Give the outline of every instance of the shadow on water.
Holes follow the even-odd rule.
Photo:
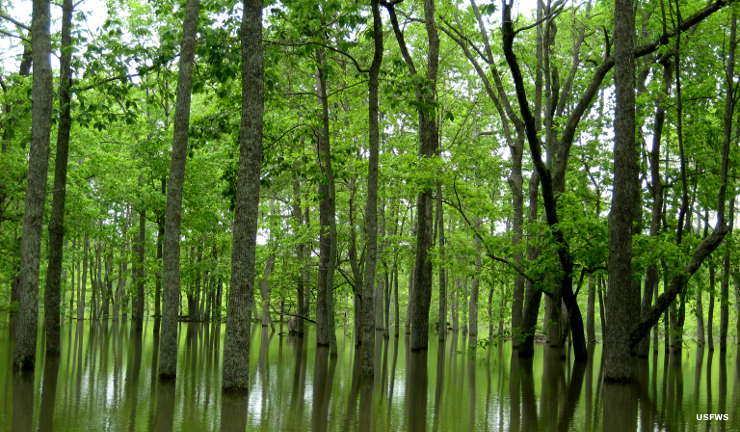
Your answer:
[[[597,345],[587,363],[577,364],[560,351],[537,345],[534,358],[519,358],[508,343],[470,350],[464,333],[450,333],[443,344],[431,337],[428,351],[409,351],[406,338],[385,338],[382,332],[376,333],[375,376],[364,379],[356,367],[354,343],[350,333],[339,338],[338,356],[332,356],[327,347],[317,347],[312,330],[302,338],[255,326],[252,333],[248,394],[222,394],[220,365],[223,324],[182,323],[179,332],[178,372],[176,381],[161,381],[158,376],[158,343],[157,322],[147,321],[142,329],[131,328],[126,321],[106,322],[66,322],[62,334],[62,353],[56,357],[40,356],[35,372],[22,374],[11,369],[8,333],[0,332],[0,431],[68,431],[91,430],[140,431],[285,431],[289,432],[356,431],[511,431],[515,432],[656,430],[661,431],[740,431],[740,363],[734,346],[726,353],[685,346],[682,357],[670,355],[661,348],[636,363],[637,377],[630,385],[604,383],[601,347]],[[696,413],[728,413],[728,421],[712,422],[696,420]]]

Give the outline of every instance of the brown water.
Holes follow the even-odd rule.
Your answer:
[[[591,362],[579,368],[550,349],[538,346],[535,357],[527,362],[511,356],[510,344],[495,346],[469,353],[463,337],[450,337],[446,345],[433,344],[427,353],[412,353],[406,350],[405,338],[379,339],[376,352],[377,373],[374,380],[362,383],[353,372],[353,347],[351,335],[338,334],[339,356],[333,359],[325,349],[317,349],[312,333],[303,340],[256,327],[252,337],[251,391],[245,396],[224,395],[220,390],[220,368],[224,327],[181,323],[177,382],[159,382],[156,372],[157,352],[152,321],[138,337],[126,324],[64,323],[63,354],[56,359],[42,357],[34,375],[11,372],[7,325],[0,329],[0,431],[212,431],[479,431],[498,430],[521,431],[626,431],[635,430],[698,431],[717,430],[740,431],[740,365],[734,350],[726,355],[706,350],[699,357],[693,345],[686,346],[682,360],[663,355],[663,349],[642,364],[639,382],[630,386],[608,385],[601,381],[601,351],[597,349]],[[727,413],[728,421],[697,421],[696,414]]]

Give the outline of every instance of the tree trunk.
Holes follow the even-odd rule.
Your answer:
[[[428,344],[428,330],[432,283],[432,263],[429,254],[433,244],[432,231],[432,188],[428,186],[420,191],[417,198],[416,248],[414,270],[414,281],[409,294],[409,309],[411,328],[410,346],[412,350],[426,349]],[[428,43],[426,76],[416,90],[416,100],[418,104],[420,142],[419,151],[420,157],[431,158],[436,154],[438,143],[438,128],[436,114],[436,87],[439,59],[439,40],[435,20],[435,0],[424,0],[424,19]],[[384,3],[388,10],[398,44],[411,75],[421,78],[408,51],[395,11],[394,2]]]
[[[702,299],[703,295],[703,291],[701,286],[697,283],[695,297],[696,305],[695,315],[696,323],[696,338],[698,346],[702,346],[705,344],[705,340],[704,336],[705,332],[704,320],[703,303]],[[644,340],[648,340],[647,336]]]
[[[60,115],[57,136],[57,143],[51,216],[49,222],[48,266],[47,270],[44,305],[46,344],[46,352],[58,355],[60,348],[60,292],[64,242],[64,222],[68,153],[71,124],[70,96],[72,44],[71,39],[71,33],[73,6],[73,0],[64,0],[63,5],[61,44],[59,96]]]
[[[469,334],[469,344],[470,348],[474,348],[477,346],[478,334],[478,303],[480,280],[480,276],[482,272],[481,251],[481,247],[480,240],[476,238],[475,245],[476,249],[475,264],[475,272],[472,281],[469,304],[468,322]]]
[[[85,309],[88,274],[89,241],[89,236],[85,231],[83,242],[82,271],[80,283],[78,285],[79,292],[77,306],[77,319],[83,322],[85,315]]]
[[[653,133],[652,148],[649,155],[649,160],[651,176],[650,191],[652,196],[651,219],[649,235],[654,237],[660,234],[663,204],[663,193],[664,187],[660,175],[660,152],[663,128],[665,121],[665,100],[669,95],[672,78],[672,62],[666,57],[661,62],[663,69],[663,87],[657,98]],[[657,290],[659,279],[658,265],[654,263],[648,266],[645,277],[645,285],[643,299],[641,307],[641,319],[645,317],[650,309],[653,296],[657,297]],[[647,357],[649,350],[649,338],[647,337],[637,346],[637,356],[642,357]]]
[[[327,90],[327,67],[323,51],[319,50],[317,55],[318,59],[318,79],[317,83],[318,97],[321,108],[321,126],[318,136],[318,159],[323,178],[318,187],[320,218],[320,239],[317,310],[317,344],[321,346],[329,346],[332,353],[336,353],[336,340],[334,320],[334,286],[333,282],[336,258],[336,238],[335,193],[334,175],[331,160],[331,152],[329,132],[329,114]]]
[[[440,264],[438,270],[439,296],[439,313],[438,323],[439,341],[445,340],[447,329],[447,274],[445,258],[445,245],[444,224],[442,196],[442,188],[439,182],[437,188],[436,215],[438,239],[438,245],[440,258],[439,260]]]
[[[52,91],[52,79],[50,61],[50,46],[49,25],[50,19],[49,0],[34,0],[32,18],[32,46],[33,64],[32,105],[32,132],[23,220],[23,233],[20,250],[19,295],[19,309],[13,326],[14,332],[13,363],[16,368],[27,370],[33,370],[35,358],[38,305],[39,269],[43,215],[45,206],[51,119]]]
[[[241,45],[242,105],[240,129],[240,151],[233,230],[231,287],[229,293],[223,367],[223,388],[227,390],[244,391],[248,389],[251,317],[254,305],[253,295],[255,272],[256,240],[259,204],[264,100],[263,91],[263,81],[262,0],[244,0],[241,28]]]
[[[627,381],[632,379],[633,371],[629,336],[632,323],[639,319],[640,303],[639,285],[634,284],[631,264],[633,224],[636,218],[635,203],[639,196],[639,175],[638,152],[635,141],[635,67],[633,54],[634,44],[634,18],[633,0],[614,0],[615,82],[616,92],[614,162],[614,183],[609,222],[608,289],[606,301],[606,312],[609,325],[606,331],[604,341],[605,363],[605,379],[612,381]]]
[[[708,269],[709,273],[709,286],[710,294],[706,327],[707,331],[707,342],[709,350],[713,352],[714,348],[713,329],[714,317],[715,295],[714,295],[716,276],[716,271],[714,265],[710,264]]]
[[[146,212],[143,208],[139,213],[139,227],[137,240],[135,246],[135,252],[136,254],[134,262],[133,276],[136,292],[133,307],[132,315],[134,327],[140,329],[143,327],[145,295],[145,266],[146,222]]]
[[[587,289],[588,289],[587,308],[587,340],[589,348],[589,351],[593,351],[596,343],[595,328],[595,299],[596,289],[595,276],[592,274],[588,276]]]
[[[155,310],[154,314],[157,320],[161,319],[162,291],[163,267],[163,253],[164,229],[164,218],[162,214],[159,214],[157,220],[158,229],[157,233],[156,258],[158,270],[155,280],[155,294],[154,303]],[[161,188],[162,194],[166,196],[166,181],[164,177],[161,180]]]
[[[260,283],[260,292],[262,300],[262,312],[261,327],[269,327],[272,323],[269,310],[270,308],[270,282],[269,280],[274,267],[274,263],[276,258],[276,253],[272,253],[267,259]]]
[[[729,322],[729,288],[731,272],[731,256],[734,244],[732,234],[734,222],[734,210],[735,196],[733,195],[729,202],[728,212],[729,214],[729,230],[730,234],[726,240],[726,242],[723,259],[723,267],[722,276],[720,284],[720,338],[719,343],[721,352],[727,352],[727,341]]]
[[[520,342],[517,347],[519,357],[532,357],[534,354],[534,341],[535,333],[542,295],[542,290],[531,281],[527,281],[526,290],[526,299],[522,316],[520,336]],[[538,193],[539,177],[535,171],[531,175],[528,187],[528,197],[529,203],[528,218],[528,222],[531,226],[537,221],[538,205]],[[536,247],[531,243],[527,249],[528,260],[535,260],[539,253]]]
[[[373,328],[383,323],[374,321],[375,309],[376,305],[373,298],[376,282],[376,271],[378,252],[378,181],[380,138],[379,111],[379,76],[383,55],[383,37],[382,20],[379,0],[370,0],[373,20],[373,39],[374,45],[373,58],[369,72],[368,91],[368,128],[369,149],[367,191],[367,197],[365,209],[365,226],[366,248],[365,263],[360,300],[359,350],[360,374],[365,377],[373,376],[375,371],[374,358],[375,337]]]
[[[188,136],[190,113],[192,81],[200,0],[187,0],[185,7],[177,89],[173,140],[165,216],[165,231],[163,249],[163,265],[164,311],[159,348],[159,375],[163,378],[175,378],[177,363],[177,344],[180,279],[180,232],[183,188],[188,147]]]

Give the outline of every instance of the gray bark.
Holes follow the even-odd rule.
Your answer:
[[[634,19],[633,0],[614,0],[615,83],[616,103],[614,128],[615,132],[614,157],[614,183],[609,222],[608,288],[606,300],[606,312],[609,325],[604,335],[605,365],[605,380],[623,381],[632,379],[633,371],[629,336],[632,323],[639,319],[640,303],[639,286],[633,283],[632,262],[632,227],[636,218],[635,203],[639,196],[639,174],[638,153],[635,137],[635,96]]]
[[[228,301],[226,333],[224,346],[223,385],[224,390],[244,391],[248,388],[250,341],[250,320],[254,306],[253,292],[254,288],[256,244],[259,202],[264,100],[262,25],[262,0],[244,0],[241,28],[241,43],[242,107],[240,129],[240,151],[233,230],[231,284]]]
[[[180,232],[183,188],[188,147],[188,136],[190,113],[192,81],[200,0],[187,0],[185,7],[177,89],[172,152],[165,215],[165,231],[163,249],[163,269],[164,311],[159,348],[159,375],[163,378],[174,378],[177,366],[177,345],[180,275]]]
[[[38,305],[39,272],[42,226],[46,197],[52,102],[52,78],[50,62],[50,38],[49,34],[50,14],[50,2],[46,0],[34,0],[32,8],[32,52],[33,60],[32,105],[32,123],[31,144],[28,169],[28,180],[26,188],[23,221],[23,232],[20,249],[19,296],[19,308],[13,325],[14,337],[12,360],[15,367],[24,370],[33,370],[35,360]]]

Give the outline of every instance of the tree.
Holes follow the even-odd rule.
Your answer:
[[[49,251],[45,293],[45,318],[46,350],[50,353],[58,353],[60,349],[59,333],[60,329],[60,294],[64,239],[64,222],[67,176],[67,170],[71,124],[71,82],[72,72],[71,68],[72,50],[71,34],[72,30],[72,17],[74,6],[72,0],[64,0],[63,5],[61,44],[59,92],[59,102],[60,110],[57,134],[57,142],[52,207],[49,225]]]
[[[164,378],[175,378],[177,363],[177,338],[180,280],[180,232],[182,205],[182,198],[188,142],[193,68],[195,55],[196,34],[200,4],[200,0],[187,0],[185,7],[178,79],[172,151],[165,217],[165,232],[163,248],[164,313],[159,351],[159,375]]]
[[[244,0],[241,27],[241,59],[242,93],[239,148],[240,152],[233,227],[231,291],[228,298],[227,325],[224,349],[223,386],[224,390],[244,391],[248,387],[250,342],[250,321],[254,305],[253,293],[254,289],[256,242],[260,186],[260,166],[262,150],[263,110],[263,67],[262,28],[262,0]]]
[[[378,324],[374,322],[375,313],[373,297],[376,281],[376,267],[378,251],[377,239],[378,233],[378,205],[377,201],[378,185],[378,173],[380,138],[378,90],[379,86],[379,77],[383,56],[383,31],[379,0],[370,0],[373,22],[373,59],[369,70],[368,93],[368,117],[369,127],[368,131],[369,151],[367,189],[367,198],[365,210],[366,258],[360,302],[360,314],[362,321],[359,334],[361,373],[366,376],[372,376],[374,372],[374,327]]]
[[[615,86],[616,102],[614,128],[615,132],[614,151],[614,182],[611,207],[609,215],[609,234],[608,287],[606,301],[606,319],[609,324],[605,333],[605,379],[610,380],[629,380],[632,376],[632,363],[630,359],[629,335],[631,323],[635,322],[639,308],[639,289],[635,291],[631,264],[632,256],[632,232],[635,221],[635,203],[638,198],[639,179],[638,152],[635,140],[635,67],[633,51],[634,47],[634,10],[632,0],[615,0],[614,5]]]
[[[32,109],[32,132],[23,220],[23,233],[20,246],[19,299],[19,310],[13,326],[14,332],[13,363],[15,367],[24,370],[33,370],[35,361],[36,341],[40,252],[43,216],[46,199],[46,189],[51,122],[52,88],[52,80],[50,60],[50,2],[46,0],[34,0],[32,16],[32,46],[33,66]]]
[[[439,61],[439,40],[435,20],[435,2],[431,0],[424,0],[424,19],[428,45],[426,74],[423,76],[419,73],[407,47],[403,32],[400,27],[395,8],[396,2],[382,2],[383,6],[387,8],[398,45],[409,72],[418,82],[415,92],[419,121],[419,156],[423,158],[432,158],[436,155],[439,136],[436,114],[436,90]],[[427,348],[428,338],[429,315],[432,285],[432,266],[430,252],[433,242],[432,223],[432,185],[425,185],[418,194],[416,208],[416,250],[413,276],[414,280],[409,293],[409,320],[411,324],[411,349],[422,350]]]

